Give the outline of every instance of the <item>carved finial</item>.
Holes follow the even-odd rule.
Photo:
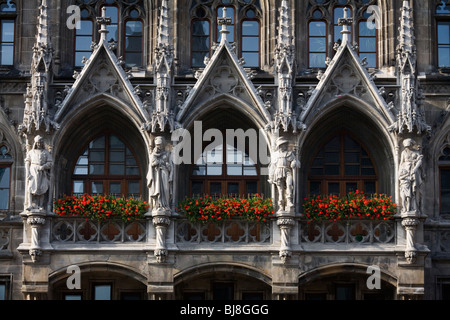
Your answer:
[[[227,16],[227,9],[228,8],[224,7],[221,9],[223,10],[223,14],[221,18],[218,18],[218,25],[222,26],[220,32],[222,36],[221,39],[221,43],[228,41],[227,36],[229,33],[228,29],[227,28],[228,25],[232,25],[232,18],[228,17]]]
[[[349,31],[349,26],[351,26],[353,22],[353,18],[351,18],[348,16],[348,12],[349,10],[346,6],[344,9],[344,17],[339,19],[337,23],[341,26],[343,26],[343,30],[341,32],[342,36],[343,34],[342,42],[343,44],[348,42],[349,40],[349,36],[351,33],[350,29]]]
[[[106,36],[109,32],[107,29],[107,25],[110,25],[111,23],[111,19],[110,17],[106,17],[106,7],[103,7],[102,10],[102,15],[101,17],[97,17],[97,23],[101,26],[99,31],[100,35],[100,43],[101,43],[106,40]]]

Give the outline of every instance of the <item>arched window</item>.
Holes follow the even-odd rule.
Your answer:
[[[83,65],[82,61],[84,57],[88,58],[92,52],[91,47],[93,41],[94,27],[94,21],[90,18],[90,13],[86,8],[81,11],[81,19],[80,23],[79,28],[75,29],[75,46],[74,65],[77,67],[82,67]]]
[[[15,1],[11,0],[3,1],[3,2],[0,6],[0,65],[9,66],[14,64],[14,56],[15,34],[15,27],[17,12]]]
[[[450,5],[444,0],[438,2],[439,3],[436,8],[436,13],[437,41],[437,62],[439,68],[450,68]]]
[[[75,59],[74,64],[77,68],[82,66],[81,61],[84,55],[87,59],[91,53],[91,43],[99,40],[98,32],[93,32],[100,27],[96,19],[102,15],[102,8],[106,8],[106,16],[111,18],[111,23],[106,27],[108,31],[107,37],[107,41],[113,41],[117,43],[116,56],[123,56],[125,61],[125,66],[129,68],[136,67],[143,67],[144,63],[143,52],[144,27],[143,29],[144,13],[144,0],[131,1],[123,0],[104,0],[96,1],[76,0],[81,10],[81,24],[79,29],[75,29],[75,40],[74,53]]]
[[[309,40],[309,68],[325,68],[326,66],[325,62],[327,55],[327,25],[326,21],[322,20],[323,16],[321,10],[317,9],[313,14],[314,20],[310,21],[308,26]]]
[[[259,170],[254,160],[249,156],[249,152],[240,150],[237,146],[237,143],[231,144],[224,143],[213,148],[205,147],[202,153],[193,166],[191,177],[191,188],[190,192],[192,196],[208,194],[214,197],[219,197],[223,195],[232,196],[249,195],[259,193]]]
[[[341,132],[328,141],[317,153],[311,164],[308,176],[308,192],[312,195],[326,194],[343,195],[359,190],[369,194],[376,193],[378,188],[377,183],[377,172],[371,157],[365,148],[354,138],[345,132]]]
[[[377,33],[375,21],[371,22],[367,19],[371,16],[367,11],[363,14],[363,18],[359,20],[358,25],[358,35],[359,53],[361,57],[367,58],[368,67],[377,68]]]
[[[125,62],[127,67],[138,67],[143,65],[143,24],[141,20],[127,20],[125,27]],[[138,17],[139,13],[134,9],[131,13],[131,17]]]
[[[10,153],[10,149],[8,144],[4,140],[0,145],[0,210],[6,210],[10,209],[11,183],[11,168],[13,163],[13,159]]]
[[[197,19],[192,22],[192,54],[191,52],[192,60],[192,67],[200,67],[204,66],[204,59],[210,56],[210,24],[209,20],[205,19]]]
[[[439,159],[439,178],[440,200],[440,214],[450,215],[450,147],[445,147],[442,151],[441,155]]]
[[[72,179],[73,193],[78,194],[86,193],[91,194],[110,194],[118,197],[122,196],[139,198],[141,194],[142,182],[140,167],[132,151],[117,134],[110,133],[104,133],[92,140],[79,156],[73,171]]]
[[[308,37],[309,68],[326,68],[325,61],[327,57],[332,57],[334,53],[333,48],[335,43],[340,43],[342,40],[342,26],[339,26],[339,19],[344,18],[344,8],[349,8],[349,18],[353,18],[353,24],[348,28],[351,32],[350,39],[350,44],[359,43],[359,53],[361,58],[367,58],[368,66],[373,68],[377,67],[377,32],[375,27],[375,23],[368,12],[369,7],[377,4],[377,0],[331,0],[327,1],[321,0],[312,0],[308,15]]]
[[[223,9],[226,8],[226,17],[231,18],[231,25],[226,26],[229,32],[227,38],[230,43],[233,42],[241,55],[245,61],[244,67],[259,67],[260,63],[260,28],[261,12],[259,0],[217,0],[208,2],[203,0],[194,0],[191,9],[191,61],[192,67],[204,67],[204,58],[210,56],[210,49],[213,41],[217,43],[221,42],[221,26],[218,24],[217,19],[223,17]]]

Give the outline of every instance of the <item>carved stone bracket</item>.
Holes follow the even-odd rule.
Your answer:
[[[153,212],[153,224],[156,229],[156,245],[155,249],[154,254],[158,263],[165,263],[168,253],[167,247],[166,243],[167,229],[171,221],[169,217],[170,212],[158,212]]]
[[[280,248],[279,255],[284,265],[291,256],[291,252],[290,241],[291,230],[295,223],[294,219],[289,217],[279,217],[277,221],[277,225],[279,226],[281,233],[281,244]]]
[[[31,243],[29,251],[29,255],[30,255],[33,262],[37,262],[42,254],[40,243],[40,231],[41,227],[45,224],[46,220],[43,216],[46,214],[39,210],[34,210],[28,215],[27,222],[31,227]]]
[[[416,262],[417,254],[417,250],[415,246],[415,237],[418,224],[419,226],[419,221],[417,218],[407,217],[409,218],[404,218],[402,222],[402,226],[406,229],[406,238],[405,257],[408,263],[412,264]]]

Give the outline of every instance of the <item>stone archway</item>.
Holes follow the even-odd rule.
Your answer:
[[[62,271],[58,271],[49,276],[49,295],[51,300],[147,300],[147,291],[146,278],[132,270],[119,265],[98,263],[91,263],[80,265],[78,271],[80,276],[79,287],[72,287],[75,283],[74,278],[69,278],[76,273],[67,273],[67,268]]]
[[[371,286],[375,283],[367,272],[369,266],[358,265],[354,264],[337,264],[339,265],[328,266],[317,268],[301,275],[299,279],[299,299],[304,300],[396,300],[396,286],[395,288],[396,279],[386,273],[380,272],[380,278],[376,287]]]
[[[219,264],[210,264],[206,265],[194,267],[182,272],[175,276],[175,299],[191,300],[193,299],[202,300],[244,300],[259,299],[257,300],[271,299],[271,279],[266,275],[254,269],[239,265]]]

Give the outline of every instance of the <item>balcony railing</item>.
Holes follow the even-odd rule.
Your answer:
[[[270,245],[274,243],[273,230],[277,227],[275,221],[262,223],[250,221],[234,220],[210,223],[191,222],[185,219],[176,219],[171,223],[174,223],[174,241],[178,244],[211,244],[218,243],[234,245],[248,244],[255,245]],[[129,223],[118,221],[97,222],[74,217],[52,218],[51,233],[51,241],[64,244],[75,243],[145,243],[152,240],[148,238],[148,228],[153,227],[150,220],[140,220]],[[298,242],[303,245],[308,244],[352,244],[356,246],[371,244],[396,244],[396,228],[395,221],[371,221],[365,220],[328,222],[328,221],[309,223],[299,220],[297,224],[299,237]]]
[[[372,244],[376,243],[383,244],[390,244],[395,243],[396,237],[395,221],[378,221],[356,220],[354,221],[344,221],[330,222],[326,221],[313,223],[301,222],[299,224],[299,233],[300,237],[299,241],[302,243],[333,243]]]
[[[271,224],[269,223],[263,223],[244,221],[234,220],[216,223],[192,223],[186,220],[178,220],[175,227],[176,239],[176,243],[222,243],[245,244],[259,244],[272,243]]]
[[[127,224],[121,221],[115,221],[97,222],[75,218],[59,218],[53,220],[52,229],[52,242],[69,243],[75,243],[79,242],[86,243],[123,243],[127,242],[132,243],[145,242],[147,235],[146,221],[135,221],[131,224]]]

